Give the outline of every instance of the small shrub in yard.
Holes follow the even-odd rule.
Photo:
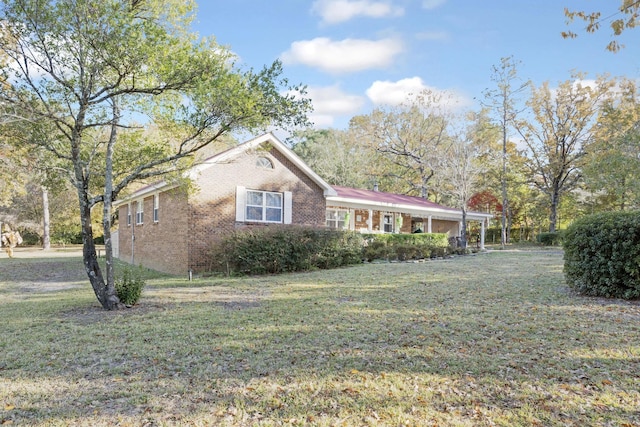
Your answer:
[[[121,274],[115,278],[115,284],[116,294],[121,302],[128,306],[132,306],[136,304],[141,296],[142,290],[145,285],[145,281],[142,276],[142,272],[140,270],[136,270],[130,266],[123,267],[123,269]]]
[[[364,259],[371,261],[375,259],[394,260],[404,261],[414,259],[421,259],[435,257],[434,253],[443,256],[448,250],[449,243],[447,238],[447,234],[439,233],[420,233],[416,234],[370,234],[365,237],[367,244],[363,252]]]
[[[562,243],[564,233],[559,231],[557,232],[546,232],[538,234],[536,238],[538,243],[547,246],[553,246],[558,245]]]
[[[563,245],[565,250],[564,261],[564,271],[567,283],[573,289],[584,295],[630,299],[640,298],[640,212],[608,212],[584,217],[574,222],[566,231]]]

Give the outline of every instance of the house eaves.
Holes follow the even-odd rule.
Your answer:
[[[267,133],[227,150],[216,155],[191,168],[187,175],[189,178],[194,179],[203,171],[215,164],[227,162],[247,151],[257,149],[264,144],[268,143],[277,150],[321,188],[325,196],[333,196],[337,194],[333,188],[310,168],[305,162],[275,136],[271,133]]]
[[[429,217],[436,219],[453,220],[462,221],[462,212],[460,209],[450,208],[418,197],[353,188],[334,186],[338,196],[330,196],[326,198],[328,206],[335,206],[358,209],[369,209],[410,214],[414,216]],[[481,221],[493,217],[492,214],[477,212],[467,212],[467,219]]]
[[[325,196],[334,196],[338,193],[331,186],[318,175],[299,157],[290,149],[276,137],[271,133],[267,133],[243,143],[217,154],[190,168],[184,175],[187,178],[194,180],[205,170],[217,164],[228,162],[247,151],[257,149],[264,144],[269,144],[277,150],[321,188]],[[159,191],[166,191],[176,186],[176,184],[169,184],[165,180],[143,187],[135,192],[122,199],[114,202],[114,208],[129,202]]]

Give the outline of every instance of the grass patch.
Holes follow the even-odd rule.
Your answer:
[[[248,278],[186,280],[162,276],[150,277],[139,305],[121,312],[102,311],[83,275],[80,259],[32,260],[0,260],[0,321],[4,328],[0,340],[0,422],[33,425],[287,425],[350,426],[373,425],[524,426],[575,425],[640,426],[640,308],[639,303],[581,297],[571,294],[563,281],[562,256],[556,251],[534,252],[501,252],[420,263],[371,264],[328,271]],[[33,272],[50,270],[37,262],[54,263],[49,279]]]

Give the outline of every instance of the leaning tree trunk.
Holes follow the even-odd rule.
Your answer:
[[[115,292],[115,286],[109,286],[105,281],[99,264],[94,241],[91,220],[91,211],[88,200],[81,198],[80,202],[81,208],[81,216],[83,247],[83,261],[86,272],[95,294],[102,307],[108,310],[120,309],[121,304]]]
[[[42,186],[42,192],[43,214],[43,250],[50,250],[50,215],[49,208],[48,189],[44,186]]]

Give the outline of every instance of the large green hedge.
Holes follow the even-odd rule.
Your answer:
[[[564,271],[568,286],[584,295],[632,299],[640,297],[640,212],[611,213],[611,212],[587,216],[576,221],[565,231],[563,244],[565,251]]]
[[[231,274],[267,274],[333,268],[362,262],[362,252],[363,240],[361,234],[320,228],[296,227],[289,226],[285,227],[268,227],[239,231],[231,234],[210,249],[211,270]]]

